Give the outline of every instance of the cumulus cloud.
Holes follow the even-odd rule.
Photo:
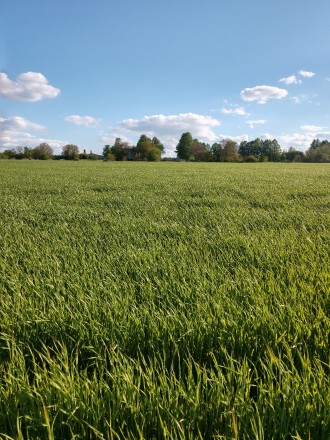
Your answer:
[[[34,133],[35,132],[39,132],[47,129],[43,125],[37,124],[19,116],[15,116],[10,118],[4,118],[0,117],[0,149],[13,148],[19,146],[37,147],[41,143],[45,142],[55,149],[55,150],[69,142],[55,139],[49,139]]]
[[[0,97],[14,100],[32,102],[39,101],[48,98],[56,98],[60,93],[60,89],[56,88],[49,84],[45,76],[40,73],[32,72],[27,72],[19,75],[15,81],[10,80],[6,73],[0,73]]]
[[[305,78],[310,78],[316,75],[314,74],[316,73],[309,71],[300,70],[298,73],[300,73],[298,74]]]
[[[213,117],[191,113],[184,113],[186,114],[170,115],[161,115],[163,114],[147,116],[141,119],[129,119],[121,121],[118,125],[119,128],[131,132],[140,133],[144,133],[150,136],[156,136],[165,142],[173,142],[173,138],[177,142],[182,133],[187,131],[191,132],[193,136],[205,141],[209,141],[214,140],[216,136],[212,129],[215,127],[220,125],[220,122]]]
[[[325,131],[326,127],[324,127],[313,125],[302,125],[298,131],[291,133],[273,134],[275,133],[266,133],[259,136],[262,139],[277,139],[283,151],[291,147],[293,147],[300,151],[306,151],[310,146],[313,140],[317,138],[321,140],[330,139],[330,131]]]
[[[324,131],[324,127],[310,126],[301,126],[302,132],[291,133],[278,136],[277,138],[282,148],[286,149],[292,146],[300,150],[307,150],[310,146],[313,140],[317,138],[321,140],[329,139],[330,135],[330,131]],[[316,128],[320,128],[322,130],[316,130]]]
[[[250,128],[254,128],[257,125],[262,125],[266,123],[266,120],[260,119],[258,120],[250,120],[246,121],[247,123],[248,125],[249,123]]]
[[[238,143],[238,144],[243,141],[248,141],[249,139],[249,135],[247,134],[243,134],[234,136],[230,135],[229,135],[222,134],[218,135],[218,140],[220,141],[224,139],[229,139]]]
[[[102,144],[103,145],[113,145],[116,139],[116,138],[120,138],[123,142],[127,142],[129,145],[133,145],[134,141],[132,139],[125,136],[122,133],[116,132],[109,133],[103,132],[101,133],[100,134],[100,141]]]
[[[281,145],[282,149],[286,149],[292,146],[293,147],[299,150],[307,150],[310,146],[310,145],[314,138],[313,136],[307,133],[292,133],[290,134],[286,134],[278,136],[277,139]]]
[[[278,81],[285,83],[287,85],[297,84],[301,84],[302,82],[302,80],[298,80],[296,76],[294,75],[290,75],[292,76],[282,78]]]
[[[4,131],[0,132],[0,149],[13,148],[19,146],[27,146],[33,148],[44,142],[48,143],[55,151],[60,152],[61,147],[69,142],[65,140],[53,139],[37,136],[28,132],[22,131]]]
[[[224,114],[231,115],[245,116],[249,115],[242,106],[234,106],[230,108],[222,108],[221,112]]]
[[[100,122],[100,120],[95,118],[91,116],[67,115],[69,116],[64,117],[65,121],[70,122],[77,125],[82,125],[88,127],[96,127]]]
[[[43,125],[37,124],[30,121],[22,117],[16,116],[15,117],[7,118],[1,118],[0,116],[0,132],[7,130],[7,131],[18,130],[26,130],[28,129],[40,131],[38,130],[44,130],[45,128]]]
[[[217,137],[212,128],[219,126],[220,122],[216,119],[210,116],[191,113],[182,113],[184,114],[170,115],[157,114],[159,115],[144,116],[142,119],[128,119],[121,121],[114,127],[110,127],[111,133],[101,133],[100,139],[102,143],[112,144],[115,137],[120,137],[122,140],[127,141],[131,144],[135,142],[141,134],[145,134],[150,137],[157,136],[165,146],[167,155],[173,153],[181,135],[185,132],[191,132],[193,136],[202,141],[209,142],[214,142]]]
[[[287,90],[276,87],[263,85],[262,86],[258,86],[251,88],[246,88],[241,91],[241,98],[245,101],[256,101],[260,104],[265,104],[268,100],[273,99],[281,99],[287,96],[288,94]]]

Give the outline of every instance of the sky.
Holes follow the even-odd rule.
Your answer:
[[[330,139],[330,49],[329,28],[330,0],[166,0],[0,0],[0,150],[21,146],[35,147],[46,141],[58,154],[67,143],[77,144],[81,150],[101,153],[105,144],[112,144],[117,136],[134,146],[141,134],[158,137],[166,149],[165,156],[175,156],[175,148],[182,133],[190,131],[195,139],[212,144],[223,138],[232,138],[238,142],[258,138],[276,138],[283,150],[293,147],[304,152],[315,138]]]

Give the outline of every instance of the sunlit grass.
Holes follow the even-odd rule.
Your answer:
[[[329,342],[330,192],[330,167],[318,164],[240,164],[148,163],[0,161],[0,370],[0,437],[6,438],[203,439],[328,439],[330,435]]]

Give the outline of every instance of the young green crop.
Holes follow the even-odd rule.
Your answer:
[[[330,170],[327,164],[267,164],[176,163],[0,161],[0,438],[43,439],[77,438],[122,439],[328,439],[330,435],[329,342]]]

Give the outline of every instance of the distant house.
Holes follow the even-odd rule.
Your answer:
[[[103,160],[103,155],[98,154],[90,152],[89,156],[88,154],[88,159],[91,160]]]

